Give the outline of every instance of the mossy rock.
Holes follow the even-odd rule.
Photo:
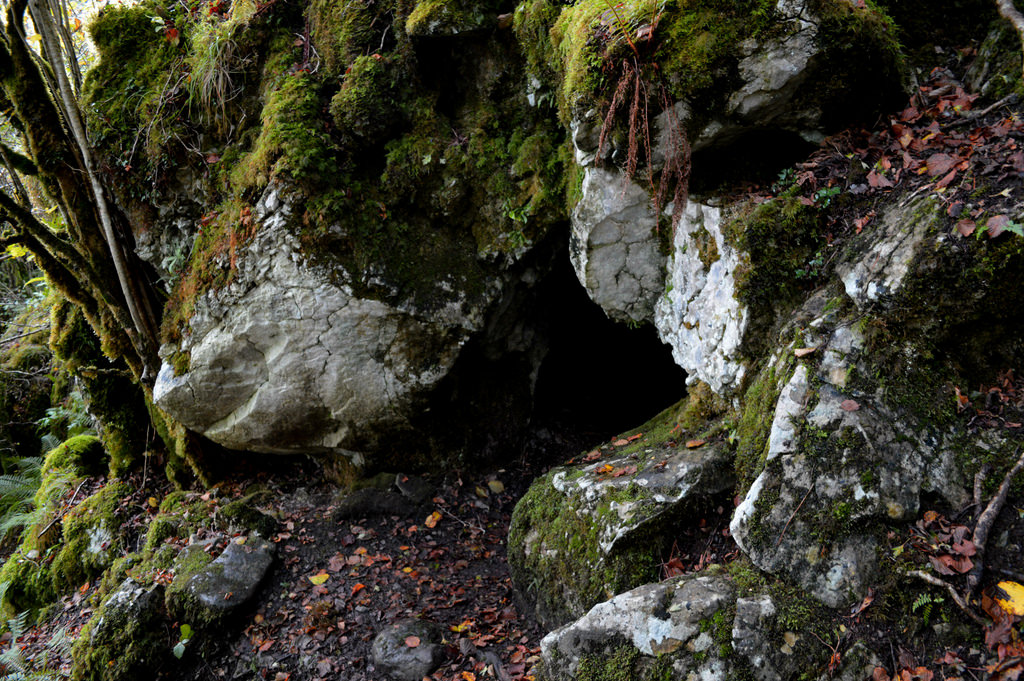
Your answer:
[[[80,585],[97,577],[112,564],[115,558],[124,552],[126,538],[122,531],[122,500],[131,494],[132,489],[127,483],[114,481],[106,485],[98,492],[87,498],[65,515],[62,522],[63,540],[60,548],[53,561],[52,568],[56,584],[66,589]]]
[[[427,37],[453,36],[482,30],[497,23],[497,4],[492,1],[485,2],[480,0],[419,0],[406,20],[405,30],[410,36]]]
[[[534,482],[514,510],[509,532],[509,563],[513,581],[520,596],[544,626],[554,628],[584,614],[590,607],[614,595],[656,579],[663,552],[674,529],[714,497],[733,490],[731,446],[721,438],[720,421],[724,405],[699,388],[690,399],[669,408],[644,425],[583,456],[583,463],[556,468]],[[688,448],[679,442],[706,436],[710,441],[698,447]]]
[[[170,652],[175,642],[165,633],[169,627],[163,608],[163,587],[159,585],[145,587],[127,578],[101,605],[81,632],[72,649],[73,668],[71,678],[75,681],[130,681],[154,676],[154,672],[170,661]]]
[[[255,492],[230,502],[219,508],[217,512],[217,521],[226,529],[247,534],[254,532],[265,538],[270,538],[277,532],[279,525],[277,520],[257,508],[257,504],[266,503],[270,494],[266,492]]]
[[[81,435],[70,438],[49,452],[44,459],[43,468],[44,475],[50,471],[62,470],[69,471],[76,476],[96,476],[103,475],[107,469],[109,458],[103,443],[98,437],[91,435]]]

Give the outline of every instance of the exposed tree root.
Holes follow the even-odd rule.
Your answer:
[[[984,569],[984,557],[987,541],[992,525],[1005,504],[1011,483],[1024,466],[1024,454],[1021,454],[1014,466],[1004,478],[996,494],[978,518],[972,538],[976,551],[974,567],[968,574],[967,595],[971,596],[976,590],[980,582]]]

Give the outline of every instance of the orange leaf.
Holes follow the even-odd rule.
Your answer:
[[[476,681],[476,676],[474,673],[467,671],[462,671],[461,676],[464,681]]]
[[[976,231],[976,223],[969,218],[960,220],[956,224],[956,228],[962,237],[969,237]]]
[[[932,177],[948,173],[960,160],[948,154],[942,153],[932,154],[926,161],[927,169],[928,174]]]
[[[707,440],[701,439],[693,439],[695,440],[690,440],[685,443],[686,448],[691,449],[697,448],[705,444]]]
[[[434,528],[442,517],[442,513],[435,511],[424,521],[424,525],[430,528]]]
[[[998,215],[988,218],[986,224],[989,238],[994,238],[1002,234],[1005,230],[1006,225],[1009,223],[1009,217],[1006,215]]]
[[[404,641],[407,647],[411,648],[415,648],[419,646],[421,642],[420,638],[415,636],[407,636]]]
[[[365,585],[361,583],[357,583],[352,587],[351,594],[353,596],[366,587],[365,586]]]
[[[262,643],[259,647],[259,652],[265,652],[271,648],[275,641],[271,639],[272,640],[267,640]]]
[[[617,447],[621,447],[629,444],[629,441],[625,439],[619,439],[615,441],[614,440],[613,445]]]

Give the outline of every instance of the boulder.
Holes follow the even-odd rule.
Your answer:
[[[541,642],[542,678],[546,681],[566,681],[582,678],[697,679],[753,678],[762,681],[786,680],[818,663],[821,650],[802,636],[783,627],[779,607],[767,592],[741,596],[730,575],[717,571],[713,574],[679,576],[659,583],[641,586],[597,605],[579,619],[548,634]]]
[[[146,587],[128,578],[105,599],[76,641],[72,650],[75,679],[93,679],[99,681],[126,681],[155,675],[154,670],[159,669],[168,658],[170,650],[163,629],[166,622],[163,605],[163,587],[158,584]]]
[[[443,641],[443,629],[435,623],[417,619],[406,619],[387,626],[375,637],[372,646],[373,664],[395,681],[418,681],[432,674],[445,658],[445,647]]]
[[[221,622],[240,607],[251,600],[269,570],[274,558],[274,545],[253,534],[247,538],[240,537],[230,541],[222,553],[214,561],[196,568],[196,552],[201,558],[205,552],[200,544],[186,547],[175,563],[176,579],[168,593],[169,607],[174,612],[185,612],[196,630]]]
[[[673,526],[681,522],[702,501],[733,488],[731,451],[724,441],[689,450],[667,437],[659,443],[656,432],[595,451],[582,458],[590,462],[558,467],[534,482],[514,511],[509,534],[509,562],[513,580],[524,601],[533,606],[538,621],[551,629],[581,615],[600,601],[655,578],[663,542]],[[659,418],[664,435],[674,426],[677,410],[671,409]]]

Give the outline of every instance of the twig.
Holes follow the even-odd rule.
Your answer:
[[[979,585],[984,569],[984,557],[986,544],[992,525],[1005,504],[1011,483],[1024,466],[1024,454],[1021,454],[1013,468],[1006,474],[996,494],[979,517],[972,538],[976,551],[974,566],[968,574],[967,587],[968,595],[973,594]]]
[[[976,474],[974,478],[973,499],[973,504],[976,509],[981,509],[982,505],[982,486],[989,473],[991,472],[991,466],[986,462]]]
[[[954,601],[967,616],[980,625],[984,626],[989,623],[972,610],[962,595],[955,589],[953,585],[935,576],[919,570],[913,570],[907,573],[932,585],[946,589]]]
[[[44,326],[35,327],[30,331],[6,338],[0,339],[0,344],[4,344],[29,336],[33,335],[39,331],[47,328],[47,325],[42,325]]]
[[[792,513],[779,536],[776,543],[776,547],[779,546],[792,521],[795,517],[814,488],[812,484],[798,506]]]
[[[967,125],[979,119],[999,107],[1014,103],[1019,97],[1016,93],[1012,93],[983,109],[975,111],[959,120],[950,123],[944,126],[947,130]]]
[[[44,536],[55,524],[63,519],[71,509],[72,506],[81,488],[88,480],[88,478],[83,480],[78,486],[69,502],[65,506],[63,511],[50,522],[39,534],[40,536]]]

